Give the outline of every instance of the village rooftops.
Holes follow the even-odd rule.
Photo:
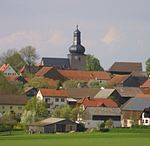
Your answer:
[[[100,115],[103,116],[101,115],[110,116],[121,116],[121,112],[120,108],[108,107],[88,107],[84,110],[87,111],[92,114],[96,115]]]
[[[106,107],[115,107],[115,108],[119,106],[111,99],[105,98],[91,98],[93,99],[89,98],[84,98],[78,101],[78,105],[84,105],[85,109],[87,107],[101,107],[99,106]]]
[[[61,74],[65,77],[69,79],[76,80],[88,81],[91,80],[105,80],[107,81],[111,79],[110,76],[110,74],[104,71],[88,71],[72,70],[58,70],[60,74]]]
[[[65,90],[60,90],[52,89],[48,89],[40,88],[39,90],[41,93],[43,97],[67,97],[65,98],[69,97],[68,92]]]
[[[150,98],[132,98],[128,100],[121,108],[122,110],[135,111],[142,111],[146,108],[150,106]]]
[[[129,74],[134,71],[142,71],[142,63],[136,62],[116,62],[110,67],[109,72],[113,73],[124,74]]]
[[[44,120],[32,123],[29,125],[40,126],[44,126],[56,123],[66,120],[63,118],[55,118],[49,117],[51,118],[44,119]]]

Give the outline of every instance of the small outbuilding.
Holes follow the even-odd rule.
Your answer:
[[[67,132],[76,131],[77,129],[77,124],[74,122],[73,121],[61,118],[55,118],[49,117],[51,118],[44,119],[44,120],[32,123],[29,126],[29,133],[50,133],[63,132]]]

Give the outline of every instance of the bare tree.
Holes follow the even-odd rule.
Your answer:
[[[20,53],[22,57],[26,63],[27,65],[31,66],[35,64],[36,60],[40,59],[39,58],[39,56],[36,52],[36,49],[34,47],[30,46],[26,46],[26,47],[21,49],[20,52]]]

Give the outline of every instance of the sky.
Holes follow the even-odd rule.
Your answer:
[[[145,69],[145,62],[150,56],[150,0],[0,0],[0,54],[7,51],[9,49],[14,49],[19,50],[24,47],[30,45],[36,48],[40,57],[57,57],[66,58],[69,52],[68,48],[72,45],[73,36],[73,32],[78,24],[81,32],[82,44],[86,49],[86,54],[91,54],[98,58],[101,64],[106,70],[116,61],[139,62],[143,62],[143,69]]]

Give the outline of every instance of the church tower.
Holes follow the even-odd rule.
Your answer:
[[[86,55],[84,54],[85,50],[84,46],[81,45],[81,33],[78,28],[78,24],[77,27],[75,31],[74,30],[73,39],[73,46],[72,44],[69,48],[70,55],[69,53],[68,56],[70,64],[71,69],[84,70],[86,70]]]

